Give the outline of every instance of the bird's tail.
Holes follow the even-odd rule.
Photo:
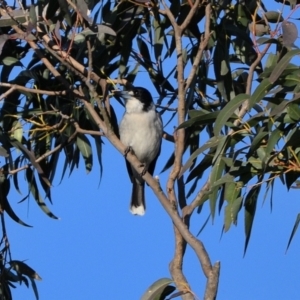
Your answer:
[[[145,194],[144,190],[145,182],[140,182],[137,180],[133,180],[133,184],[131,200],[130,207],[130,212],[135,215],[138,215],[143,216],[145,213],[146,208],[145,201]]]

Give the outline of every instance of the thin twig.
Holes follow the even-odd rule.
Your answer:
[[[7,97],[9,95],[14,91],[15,91],[15,87],[13,85],[10,89],[5,92],[6,93],[1,94],[0,99],[0,101]]]
[[[193,80],[197,70],[199,66],[199,64],[202,58],[204,49],[205,49],[209,41],[211,35],[210,30],[210,26],[211,8],[211,4],[207,4],[206,7],[205,12],[206,18],[205,29],[204,40],[203,38],[199,44],[199,47],[195,58],[189,75],[186,81],[185,90],[186,93],[188,89]]]
[[[188,14],[184,21],[180,26],[181,30],[184,31],[187,27],[196,13],[199,7],[200,0],[196,0],[191,8],[191,9]]]
[[[87,80],[90,81],[91,79],[91,75],[93,62],[92,57],[92,52],[90,40],[88,38],[87,42],[88,56],[88,69]]]
[[[33,94],[37,94],[54,95],[60,96],[63,95],[67,95],[67,91],[66,90],[60,91],[54,91],[44,90],[29,88],[20,85],[1,82],[0,81],[0,86],[4,87],[8,87],[12,89],[12,90],[9,94],[15,90],[33,93]],[[7,92],[11,90],[9,90],[3,94],[1,94],[0,99],[1,100],[6,97],[8,96]]]

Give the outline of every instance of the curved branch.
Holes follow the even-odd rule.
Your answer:
[[[182,236],[195,252],[199,260],[205,275],[208,277],[210,273],[212,266],[206,251],[202,242],[194,237],[189,230],[177,213],[173,208],[168,199],[164,193],[157,180],[155,180],[148,172],[142,177],[152,189],[166,211]],[[103,127],[103,122],[95,111],[91,103],[84,101],[84,105],[101,129],[102,129],[110,143],[123,155],[125,154],[126,148],[117,137],[114,133],[112,129],[108,127]],[[141,174],[144,168],[140,161],[136,157],[135,155],[130,152],[126,155],[126,158],[135,169]]]

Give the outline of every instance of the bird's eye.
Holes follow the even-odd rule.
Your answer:
[[[138,95],[138,91],[134,91],[134,95],[137,96]]]

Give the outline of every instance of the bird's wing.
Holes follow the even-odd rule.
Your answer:
[[[161,149],[161,145],[159,149],[159,150],[155,158],[154,159],[150,164],[148,168],[148,171],[151,175],[152,177],[153,175],[156,163],[157,160],[159,155],[160,155]]]
[[[132,183],[133,183],[134,177],[133,179],[133,174],[131,166],[131,165],[125,158],[126,162],[126,165],[129,176]]]

